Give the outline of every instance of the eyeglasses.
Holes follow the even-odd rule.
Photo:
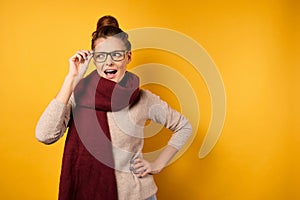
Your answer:
[[[121,61],[125,59],[125,56],[127,52],[126,50],[116,50],[118,51],[108,52],[93,52],[93,58],[95,62],[101,63],[106,61],[107,60],[107,56],[110,55],[111,59],[114,61]]]

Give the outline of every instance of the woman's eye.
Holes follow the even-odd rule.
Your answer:
[[[113,55],[115,57],[119,57],[123,55],[119,52],[114,52]]]
[[[105,57],[105,54],[98,54],[97,53],[96,58],[99,58],[100,59]]]

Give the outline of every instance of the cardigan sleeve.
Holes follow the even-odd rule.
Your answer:
[[[192,127],[187,118],[177,111],[171,108],[165,101],[161,100],[159,96],[155,95],[150,92],[150,96],[149,98],[150,100],[148,105],[150,106],[149,111],[149,118],[153,121],[157,123],[159,123],[163,125],[167,128],[173,131],[173,134],[168,143],[168,145],[172,146],[177,149],[180,150],[181,148],[186,142],[191,135],[192,131]]]
[[[64,134],[68,126],[69,120],[70,120],[71,112],[72,107],[75,106],[74,98],[73,94],[67,104],[65,104],[60,102],[55,99],[52,100],[46,108],[42,114],[37,124],[36,129],[36,139],[41,142],[45,144],[51,144],[55,142],[61,138]]]

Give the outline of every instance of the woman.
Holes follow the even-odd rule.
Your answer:
[[[52,100],[40,118],[36,128],[36,136],[39,141],[49,145],[61,138],[68,127],[68,133],[65,144],[60,181],[59,194],[59,200],[96,200],[100,199],[107,200],[133,200],[156,199],[157,188],[151,175],[157,174],[164,168],[186,141],[191,133],[191,126],[186,118],[171,108],[157,96],[150,92],[139,88],[139,78],[126,70],[126,66],[131,60],[131,45],[128,39],[128,35],[120,29],[117,20],[111,16],[105,16],[99,19],[96,30],[92,36],[92,51],[84,50],[77,51],[69,60],[69,71],[62,86],[55,99]],[[143,126],[148,119],[162,124],[174,132],[167,145],[154,162],[149,162],[142,157],[143,139]],[[91,58],[97,69],[84,78],[83,78]]]

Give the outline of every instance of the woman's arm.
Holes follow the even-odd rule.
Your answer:
[[[133,161],[133,168],[136,174],[139,174],[141,178],[149,174],[156,174],[160,172],[163,168],[167,166],[167,165],[186,142],[192,133],[192,129],[191,125],[187,119],[181,114],[175,110],[169,107],[167,103],[163,101],[157,96],[149,92],[148,91],[149,106],[150,104],[149,118],[153,121],[162,124],[167,128],[173,131],[173,134],[167,145],[154,162],[149,162],[142,158],[138,158]]]
[[[165,148],[159,155],[154,162],[148,162],[147,160],[140,158],[135,159],[133,165],[134,171],[136,174],[140,174],[140,178],[147,176],[149,174],[156,174],[160,173],[163,168],[165,168],[170,161],[175,155],[178,151],[177,149],[169,145],[168,144]]]
[[[37,140],[43,143],[48,144],[53,143],[63,136],[68,124],[70,118],[71,110],[75,105],[74,99],[72,95],[74,89],[78,82],[81,80],[87,69],[88,64],[92,56],[86,49],[81,51],[77,51],[69,60],[69,72],[66,77],[62,86],[55,99],[51,101],[41,116],[37,124],[36,129],[36,136]]]
[[[56,97],[56,100],[62,103],[67,104],[74,89],[78,83],[82,78],[86,72],[89,63],[91,58],[92,58],[92,54],[89,51],[85,50],[81,50],[76,52],[76,54],[72,56],[69,60],[69,72],[66,77],[62,86]]]
[[[66,105],[54,99],[51,101],[42,114],[37,124],[36,129],[36,136],[37,140],[45,144],[51,144],[55,142],[60,138],[62,137],[66,130],[70,119],[71,111],[73,104],[73,97],[71,97],[69,103]]]

